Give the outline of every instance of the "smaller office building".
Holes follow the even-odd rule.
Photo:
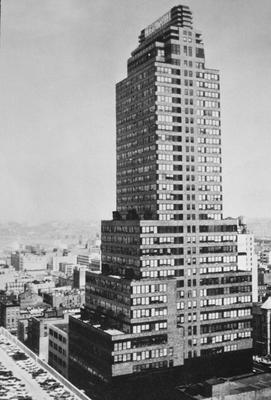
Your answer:
[[[50,366],[51,366],[67,379],[68,377],[68,323],[56,323],[49,326],[49,335],[48,362]]]
[[[4,327],[5,328],[10,332],[15,335],[17,334],[18,318],[19,318],[20,310],[20,306],[18,302],[16,301],[4,300],[0,302],[0,326]]]
[[[258,303],[254,304],[253,309],[253,347],[255,355],[263,356],[267,356],[271,355],[271,297],[267,297],[269,298],[263,303]]]

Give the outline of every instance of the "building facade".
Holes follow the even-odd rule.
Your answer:
[[[264,265],[270,265],[271,263],[271,251],[269,250],[264,250],[260,252],[259,259],[260,263]]]
[[[86,267],[84,266],[78,266],[74,269],[73,274],[73,288],[81,289],[85,289],[86,277]]]
[[[16,270],[17,271],[30,271],[43,270],[47,270],[48,257],[45,255],[39,255],[30,253],[22,252],[16,252],[11,254],[11,264]]]
[[[6,329],[10,332],[15,335],[17,334],[18,321],[20,312],[20,307],[19,303],[15,300],[12,301],[8,299],[0,301],[0,326],[4,327]]]
[[[66,378],[68,377],[68,324],[56,323],[49,326],[49,344],[48,363],[62,375]]]
[[[27,340],[25,344],[44,361],[48,362],[48,358],[49,336],[49,326],[55,323],[63,323],[67,322],[68,318],[68,314],[63,314],[63,311],[59,310],[52,310],[51,314],[49,311],[41,317],[31,317],[28,322],[28,335]]]
[[[262,303],[255,303],[253,306],[253,349],[255,354],[259,356],[268,356],[270,359],[271,353],[271,297],[269,297]]]
[[[66,309],[75,308],[80,308],[85,302],[85,289],[79,289],[61,290],[61,288],[58,289],[60,290],[55,290],[51,292],[47,293],[43,293],[43,298],[45,303],[49,304],[52,307],[57,309],[60,308],[68,308]]]
[[[102,221],[102,273],[86,271],[86,303],[81,319],[70,318],[69,336],[70,370],[74,367],[99,380],[111,384],[121,378],[142,377],[154,372],[176,375],[180,382],[186,371],[190,371],[187,376],[195,376],[240,372],[251,367],[251,342],[252,272],[238,269],[237,219],[223,219],[220,110],[220,78],[218,70],[206,67],[202,34],[193,28],[191,10],[185,6],[176,6],[140,33],[138,46],[128,60],[127,77],[116,85],[117,143],[117,209],[113,214],[113,221]]]
[[[238,270],[249,271],[252,273],[252,302],[258,302],[258,270],[257,255],[255,251],[255,243],[254,236],[248,229],[244,222],[243,217],[238,217],[238,233],[237,237],[238,257]]]

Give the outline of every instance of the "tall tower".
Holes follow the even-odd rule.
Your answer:
[[[237,219],[222,219],[222,187],[220,105],[220,79],[218,70],[205,67],[205,52],[201,33],[193,29],[191,12],[188,6],[175,7],[141,32],[138,46],[129,57],[127,78],[117,84],[116,93],[117,137],[117,210],[113,214],[113,221],[102,221],[102,273],[86,273],[86,304],[81,320],[70,319],[70,343],[71,365],[88,366],[88,372],[107,382],[121,376],[142,376],[154,371],[173,373],[180,378],[189,370],[195,377],[241,372],[250,365],[251,351],[251,272],[238,270],[237,255]]]

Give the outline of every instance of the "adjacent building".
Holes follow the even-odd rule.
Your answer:
[[[18,297],[21,311],[22,310],[28,308],[32,308],[40,306],[44,305],[43,304],[43,298],[36,293],[28,289],[23,293],[21,293]]]
[[[59,290],[55,290],[51,292],[47,293],[43,293],[43,297],[44,301],[52,307],[55,308],[68,308],[66,309],[75,308],[79,308],[84,305],[85,301],[85,289],[80,289],[62,290],[60,287]]]
[[[269,399],[271,396],[271,373],[262,373],[260,374],[251,374],[234,377],[229,379],[221,378],[213,378],[199,384],[184,388],[184,387],[177,388],[174,399],[178,400],[245,400],[260,400]]]
[[[19,317],[20,311],[20,307],[19,303],[15,300],[11,300],[7,299],[5,300],[0,301],[0,326],[4,327],[6,329],[11,333],[15,335],[17,334],[18,319]]]
[[[48,364],[51,366],[67,379],[68,377],[68,323],[56,323],[49,326],[49,333]]]
[[[44,361],[48,362],[48,357],[49,337],[48,339],[49,331],[49,325],[59,322],[63,323],[67,322],[68,314],[63,314],[63,310],[54,310],[50,313],[44,313],[43,317],[31,317],[28,322],[28,336],[27,340],[25,344]]]
[[[238,269],[245,271],[250,271],[252,275],[252,302],[258,302],[258,271],[257,256],[255,250],[255,246],[254,235],[248,230],[247,226],[244,221],[244,217],[238,217],[238,233],[237,237],[238,257]]]
[[[86,277],[86,267],[84,266],[78,266],[74,269],[73,274],[73,287],[79,289],[85,289]]]
[[[192,15],[189,7],[180,5],[172,9],[140,33],[138,46],[128,60],[127,77],[116,85],[117,149],[117,209],[113,214],[113,221],[102,221],[102,273],[86,271],[86,304],[80,318],[70,318],[69,331],[69,377],[75,381],[79,378],[85,381],[102,382],[100,388],[112,387],[107,398],[114,398],[114,384],[121,392],[122,398],[144,398],[136,391],[145,389],[145,395],[149,395],[153,384],[160,390],[162,381],[167,388],[175,381],[180,383],[208,376],[241,373],[251,368],[252,342],[251,335],[252,271],[238,266],[238,220],[223,218],[221,137],[220,110],[220,71],[206,67],[204,43],[201,32],[193,28]]]
[[[253,349],[255,354],[259,356],[271,356],[271,297],[269,297],[262,303],[257,303],[253,305]]]
[[[259,260],[261,264],[266,265],[270,265],[271,263],[271,251],[266,249],[262,251],[261,251],[259,256]]]
[[[20,252],[18,251],[12,254],[11,255],[11,265],[18,271],[28,271],[47,270],[48,257],[46,255],[42,254],[43,255],[25,252]]]
[[[87,400],[91,400],[81,390],[74,386],[54,369],[32,352],[6,330],[2,327],[0,327],[0,381],[1,382],[0,393],[1,400],[8,399],[52,399]],[[37,376],[42,377],[46,384],[39,384]],[[12,355],[10,350],[12,347]],[[50,387],[48,388],[48,381]]]

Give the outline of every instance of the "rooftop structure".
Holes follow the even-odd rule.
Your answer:
[[[271,398],[271,373],[262,373],[264,374],[248,375],[249,376],[235,377],[230,379],[218,378],[211,379],[203,383],[191,386],[187,389],[179,389],[180,397],[176,394],[176,399],[185,400],[256,400],[262,400]]]
[[[55,323],[50,325],[49,326],[49,338],[48,359],[48,363],[62,375],[68,379],[68,324],[62,323]]]

